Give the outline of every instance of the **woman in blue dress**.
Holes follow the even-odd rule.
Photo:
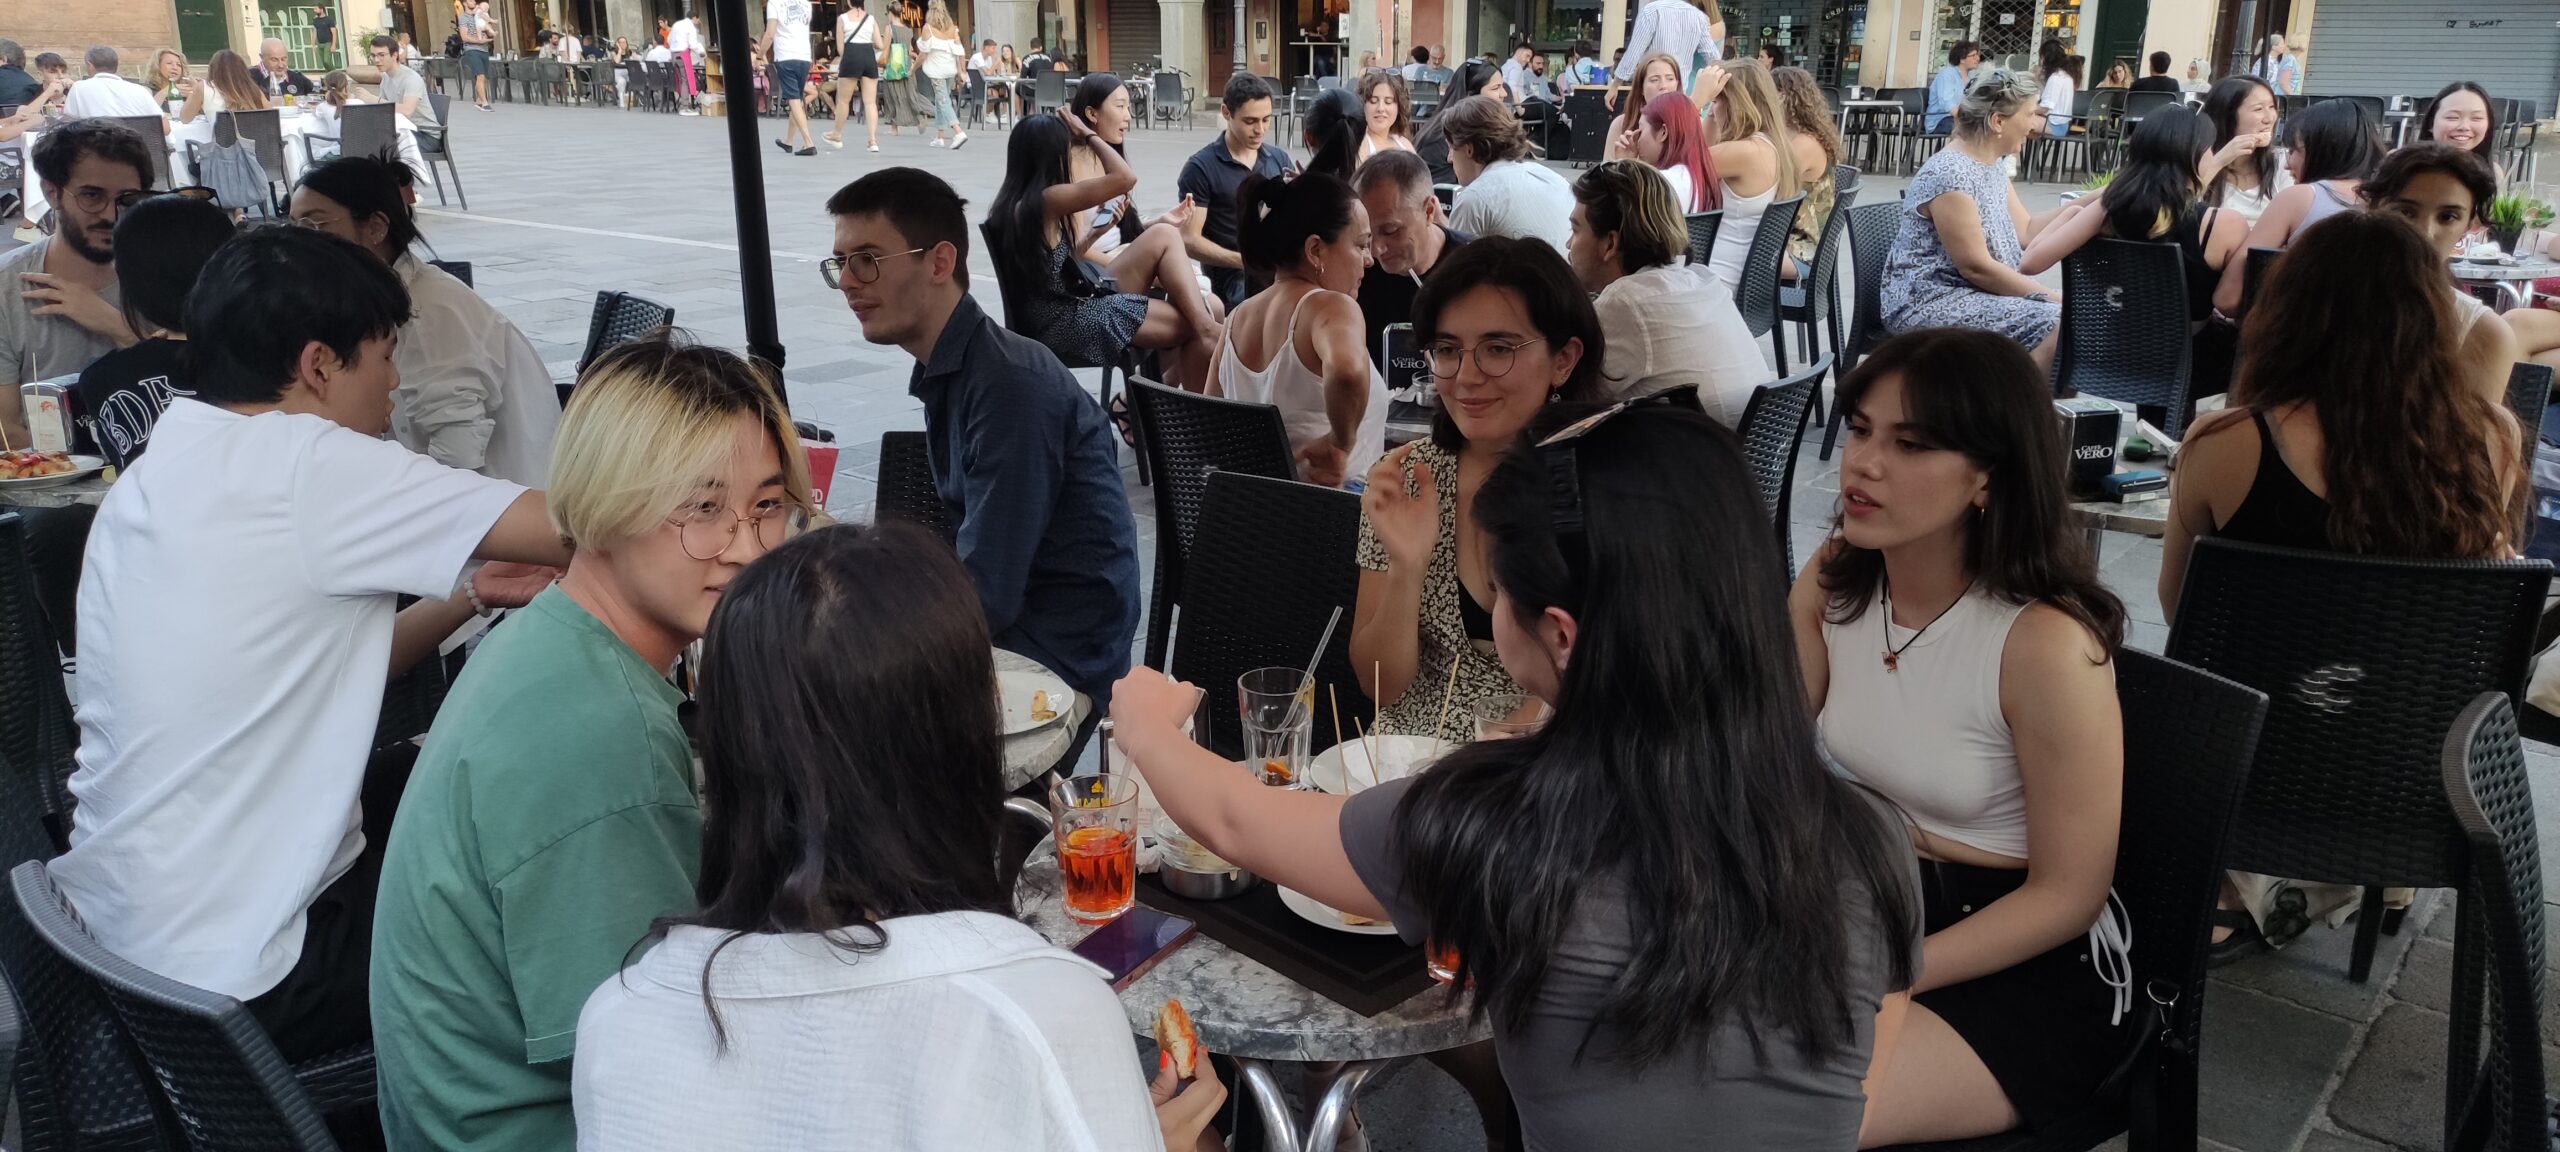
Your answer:
[[[2017,270],[2033,225],[2002,165],[2040,126],[2037,83],[2027,75],[1997,68],[1975,76],[1955,113],[1954,135],[1947,146],[1923,165],[1906,193],[1901,224],[1886,262],[1880,317],[1891,334],[1932,327],[1962,327],[1997,332],[2029,348],[2039,367],[2050,370],[2061,309],[2053,291]]]

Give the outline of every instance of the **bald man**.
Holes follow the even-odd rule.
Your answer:
[[[271,98],[287,95],[298,97],[312,95],[317,89],[313,81],[303,74],[292,70],[287,64],[287,47],[281,39],[269,38],[260,45],[260,64],[251,69],[252,77]]]

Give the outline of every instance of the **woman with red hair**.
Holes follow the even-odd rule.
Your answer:
[[[1697,109],[1683,93],[1666,93],[1645,104],[1638,126],[1626,135],[1624,151],[1658,169],[1672,188],[1675,200],[1686,214],[1714,210],[1722,206],[1723,190]]]

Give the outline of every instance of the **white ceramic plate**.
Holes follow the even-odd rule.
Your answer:
[[[73,482],[98,473],[107,466],[107,461],[100,457],[91,455],[71,455],[69,459],[74,466],[71,471],[47,476],[13,479],[0,479],[0,488],[15,489],[35,489],[55,487]]]
[[[1434,741],[1427,737],[1399,734],[1372,736],[1387,763],[1383,778],[1373,778],[1366,744],[1356,738],[1326,750],[1311,758],[1308,771],[1310,782],[1317,790],[1340,795],[1354,794],[1385,780],[1397,779],[1418,770],[1433,756]],[[1349,788],[1345,788],[1346,754],[1349,758]],[[1444,753],[1454,746],[1442,741],[1438,748]]]
[[[1281,886],[1277,888],[1284,905],[1294,913],[1314,924],[1347,933],[1365,935],[1396,935],[1396,930],[1392,924],[1384,922],[1372,925],[1356,925],[1345,922],[1339,912],[1285,886]]]
[[[997,674],[1003,735],[1012,737],[1064,721],[1075,701],[1075,694],[1062,680],[1046,672],[999,670]],[[1057,715],[1045,719],[1034,719],[1032,713],[1034,692],[1047,692],[1049,706]]]

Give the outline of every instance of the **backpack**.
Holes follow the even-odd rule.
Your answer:
[[[450,58],[460,58],[463,48],[463,41],[458,31],[449,34],[444,45],[444,55]]]
[[[883,69],[883,78],[892,81],[905,81],[909,79],[910,69],[909,45],[902,42],[893,42],[889,48],[887,61]]]
[[[196,158],[199,182],[213,189],[215,203],[224,208],[255,211],[262,216],[272,216],[274,207],[269,177],[258,157],[253,141],[237,135],[235,117],[227,111],[224,116],[234,124],[233,143],[223,144],[217,141],[199,146]]]

